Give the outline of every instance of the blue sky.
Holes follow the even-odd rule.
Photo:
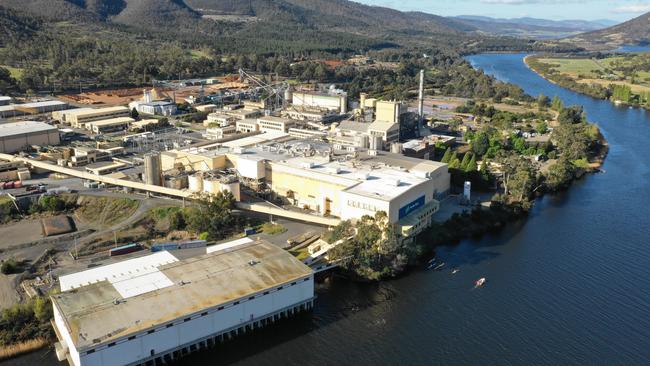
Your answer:
[[[583,19],[587,20],[602,19],[610,19],[620,21],[628,20],[650,11],[650,0],[619,0],[615,1],[609,0],[354,0],[362,3],[389,7],[404,11],[415,10],[446,16],[463,15],[478,15],[507,18],[520,17],[531,17],[553,19]]]

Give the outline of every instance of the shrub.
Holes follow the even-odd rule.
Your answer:
[[[19,273],[21,270],[21,263],[19,262],[13,258],[8,258],[10,259],[5,260],[0,266],[0,270],[4,275]]]

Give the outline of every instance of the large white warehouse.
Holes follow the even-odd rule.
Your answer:
[[[20,151],[29,146],[34,145],[40,146],[57,145],[60,143],[60,136],[57,128],[46,123],[33,121],[23,121],[17,122],[0,124],[0,153],[12,153]]]
[[[180,261],[167,251],[59,278],[63,293],[52,296],[56,332],[60,342],[56,347],[59,358],[66,358],[73,366],[134,365],[152,361],[168,360],[187,351],[213,344],[224,336],[261,326],[272,320],[309,308],[314,304],[313,273],[309,268],[285,251],[267,242],[258,241]]]

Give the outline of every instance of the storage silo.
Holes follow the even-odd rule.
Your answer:
[[[161,186],[163,181],[161,165],[161,158],[159,153],[149,153],[144,155],[144,170],[143,179],[144,183],[152,185]]]
[[[188,189],[193,192],[202,192],[203,190],[203,177],[201,173],[196,173],[198,174],[190,175],[188,178]]]
[[[391,146],[391,153],[400,154],[402,154],[403,150],[403,145],[400,143],[392,143]]]

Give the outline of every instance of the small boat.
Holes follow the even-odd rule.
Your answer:
[[[478,279],[475,283],[475,287],[480,287],[484,285],[486,281],[486,279],[485,278],[482,278]]]
[[[459,269],[458,268],[454,268],[454,270],[453,268],[451,274],[455,274],[459,272]]]
[[[434,270],[438,270],[444,267],[445,265],[444,261],[443,263],[441,263],[436,266],[435,266]]]

